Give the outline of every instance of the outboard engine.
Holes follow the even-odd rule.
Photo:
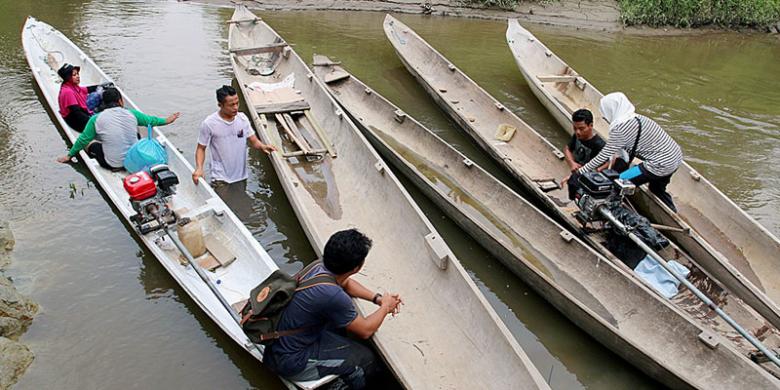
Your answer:
[[[604,207],[611,209],[620,206],[625,196],[632,195],[636,188],[634,184],[629,181],[619,179],[619,172],[609,169],[607,169],[602,172],[588,172],[581,174],[578,180],[578,185],[575,196],[575,203],[581,211],[576,214],[577,219],[584,224],[595,221],[604,220],[603,215],[599,212],[599,208]]]
[[[130,219],[141,234],[145,234],[162,228],[164,224],[170,224],[176,221],[175,215],[168,204],[175,192],[175,188],[179,181],[177,176],[166,165],[160,164],[152,167],[149,173],[142,171],[126,176],[123,181],[124,187],[128,194],[131,205],[136,212]]]

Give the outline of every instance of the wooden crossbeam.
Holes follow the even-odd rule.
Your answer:
[[[261,19],[257,17],[250,19],[239,19],[226,21],[226,24],[237,24],[247,22],[251,22],[256,23],[260,21]]]
[[[304,100],[299,100],[297,101],[280,103],[276,103],[255,105],[255,109],[258,114],[272,114],[289,112],[296,111],[301,111],[310,109],[310,105]]]
[[[537,77],[540,82],[552,82],[559,83],[572,82],[576,80],[577,76],[571,75],[541,75]]]
[[[285,46],[286,48],[289,44],[282,42],[263,46],[244,48],[231,49],[230,52],[236,55],[249,55],[267,53],[282,51]]]
[[[336,158],[337,154],[330,140],[327,136],[326,132],[321,128],[319,124],[314,118],[309,109],[305,109],[304,113],[307,119],[314,129],[316,133],[319,137],[322,143],[332,158]]]
[[[306,145],[304,140],[301,139],[297,136],[300,134],[295,134],[286,122],[282,114],[276,114],[275,117],[276,121],[281,124],[285,132],[292,142],[298,146],[301,151],[305,154],[309,154],[311,152],[307,145]]]

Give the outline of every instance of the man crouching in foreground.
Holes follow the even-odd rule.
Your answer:
[[[267,366],[280,375],[294,381],[306,381],[315,380],[332,374],[340,377],[331,388],[361,389],[366,387],[369,379],[377,374],[379,365],[371,349],[342,335],[345,329],[361,339],[368,339],[377,331],[388,314],[397,314],[402,300],[398,294],[381,294],[372,292],[350,277],[361,270],[372,244],[371,240],[355,228],[334,233],[325,245],[322,263],[314,266],[302,279],[309,279],[317,275],[328,274],[333,276],[337,284],[325,282],[296,292],[288,306],[283,311],[277,330],[308,329],[304,332],[282,337],[266,348],[263,359]],[[364,318],[357,312],[351,298],[357,298],[371,301],[380,307],[370,315]]]

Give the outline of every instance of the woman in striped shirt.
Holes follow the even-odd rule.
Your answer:
[[[609,138],[607,143],[598,155],[578,170],[578,174],[594,170],[606,162],[621,149],[629,153],[629,161],[638,156],[643,161],[622,173],[619,178],[631,180],[636,186],[648,183],[650,191],[657,196],[669,207],[676,212],[672,197],[666,190],[672,176],[684,159],[680,146],[653,120],[644,116],[635,113],[635,108],[622,92],[614,92],[601,98],[600,107],[603,117],[609,124]]]

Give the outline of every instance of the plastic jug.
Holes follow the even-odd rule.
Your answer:
[[[203,232],[199,221],[195,220],[192,220],[184,225],[180,225],[177,230],[178,236],[180,240],[191,254],[194,259],[202,255],[206,252],[206,248],[203,236]]]

